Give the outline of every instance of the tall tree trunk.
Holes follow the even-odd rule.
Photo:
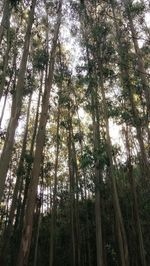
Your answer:
[[[3,241],[3,245],[1,254],[0,258],[1,262],[1,265],[6,265],[6,261],[4,260],[8,257],[7,256],[8,249],[13,232],[13,224],[15,213],[15,212],[17,205],[18,194],[23,176],[22,175],[22,170],[24,167],[24,160],[26,149],[28,132],[29,118],[30,111],[31,99],[32,95],[31,94],[29,101],[27,114],[27,118],[25,131],[22,145],[22,149],[18,166],[17,171],[17,177],[14,191],[11,206],[8,220],[8,224],[4,232]]]
[[[72,266],[77,266],[77,264],[76,259],[77,261],[76,254],[76,248],[75,223],[75,187],[75,180],[74,173],[72,153],[72,147],[71,143],[72,141],[71,130],[70,123],[70,119],[68,119],[68,134],[67,138],[68,152],[68,159],[69,175],[70,193],[70,212],[71,230],[71,239],[72,251],[71,262],[70,262]],[[70,110],[69,111],[70,113]]]
[[[102,226],[101,209],[101,199],[100,190],[102,183],[102,172],[99,160],[100,159],[96,158],[95,161],[95,204],[95,208],[96,228],[96,240],[97,260],[97,266],[99,266],[104,265],[103,248]],[[97,158],[98,157],[100,141],[99,122],[100,121],[96,119],[99,117],[98,112],[97,91],[94,98],[92,101],[92,107],[94,110],[94,105],[96,110],[93,115],[93,132],[94,138],[93,136],[94,146],[94,153]],[[93,99],[93,94],[92,97]]]
[[[107,153],[107,155],[109,159],[109,168],[112,185],[113,195],[113,202],[115,214],[116,226],[117,224],[118,241],[122,266],[128,266],[129,264],[128,245],[125,230],[124,226],[123,219],[120,206],[118,195],[116,182],[114,172],[113,160],[112,153],[112,147],[109,130],[108,110],[107,105],[105,94],[104,86],[103,82],[102,69],[102,65],[103,64],[99,65],[100,77],[100,87],[102,96],[103,112],[106,129]]]
[[[58,16],[54,34],[53,42],[50,59],[49,68],[49,73],[48,77],[46,81],[42,104],[42,108],[39,125],[36,142],[36,147],[34,159],[33,167],[31,175],[31,179],[28,194],[26,209],[25,214],[24,225],[22,234],[22,238],[20,248],[17,265],[20,266],[27,265],[31,242],[32,231],[33,221],[33,216],[34,212],[37,189],[38,181],[40,173],[44,143],[45,139],[45,131],[46,127],[47,119],[49,104],[49,100],[53,79],[55,56],[59,31],[61,20],[61,18],[62,0],[60,0],[58,10]]]
[[[70,100],[68,110],[68,156],[69,166],[70,186],[70,191],[71,207],[70,205],[71,211],[71,216],[72,244],[73,256],[74,256],[73,260],[73,264],[77,266],[81,266],[81,258],[80,247],[81,249],[80,242],[80,235],[79,214],[79,194],[78,190],[79,186],[79,175],[77,163],[76,151],[74,141],[74,137],[72,121],[72,115],[73,115],[72,111],[71,102],[71,97]],[[70,88],[68,88],[69,94],[70,96]],[[68,85],[70,86],[70,81]]]
[[[81,264],[81,254],[80,250],[81,248],[80,243],[81,245],[80,234],[80,229],[79,212],[79,179],[79,173],[78,169],[77,160],[76,151],[74,141],[74,135],[73,131],[72,120],[70,116],[71,122],[70,126],[71,126],[72,144],[72,161],[74,169],[75,179],[75,189],[76,187],[75,196],[76,194],[75,201],[75,219],[76,243],[76,249],[77,265],[80,266]]]
[[[53,203],[51,217],[51,222],[50,239],[50,261],[49,266],[53,266],[54,264],[54,253],[55,249],[56,231],[56,220],[57,202],[57,187],[58,183],[57,179],[58,171],[58,161],[59,157],[60,141],[59,137],[60,119],[60,106],[58,102],[57,124],[56,139],[56,155],[55,159],[54,176],[54,181],[53,198]]]
[[[35,119],[32,131],[33,131],[30,147],[29,158],[29,160],[25,169],[24,179],[23,176],[20,180],[20,184],[19,194],[17,200],[17,206],[16,217],[14,227],[13,239],[17,238],[18,239],[18,243],[20,243],[21,239],[21,235],[23,224],[25,210],[27,199],[28,190],[30,181],[32,165],[33,163],[33,154],[35,142],[36,135],[38,127],[39,113],[41,97],[43,82],[43,71],[41,71],[40,87],[39,92],[36,109]],[[23,196],[23,201],[22,198],[22,194]],[[25,183],[24,181],[25,179]]]
[[[112,2],[111,6],[112,6],[113,15],[116,31],[117,43],[118,47],[118,51],[120,58],[119,57],[120,63],[120,77],[122,82],[123,88],[127,90],[129,93],[129,98],[132,110],[133,118],[134,120],[137,133],[137,138],[139,143],[141,155],[141,160],[142,162],[141,167],[141,171],[143,174],[145,180],[150,177],[149,170],[149,166],[147,157],[144,145],[140,119],[138,114],[138,110],[137,110],[133,95],[134,89],[132,84],[131,84],[129,72],[129,68],[128,51],[126,51],[125,58],[124,57],[122,52],[125,48],[122,44],[121,37],[117,21],[115,13],[114,3]]]
[[[4,65],[3,68],[3,72],[1,81],[0,86],[0,101],[3,94],[5,84],[6,74],[7,69],[8,65],[9,54],[11,47],[10,31],[10,27],[7,32],[7,48],[5,53],[3,65]]]
[[[131,10],[132,4],[131,0],[124,0],[126,10],[129,21],[130,28],[135,51],[136,52],[138,67],[139,75],[141,79],[143,87],[144,93],[145,93],[145,97],[147,105],[148,113],[148,123],[150,120],[150,90],[148,82],[148,76],[146,76],[150,74],[146,73],[146,71],[144,65],[141,52],[139,47],[138,40],[137,32],[136,32],[133,21]]]
[[[34,125],[33,130],[33,134],[31,142],[30,153],[31,156],[33,156],[33,154],[35,142],[36,137],[37,133],[38,126],[39,114],[40,105],[42,92],[43,82],[43,77],[44,71],[42,71],[41,74],[40,84],[40,88],[39,92],[37,105],[36,109],[36,113]]]
[[[33,266],[37,266],[38,252],[38,247],[39,235],[40,231],[41,219],[42,219],[40,210],[42,209],[40,207],[39,209],[38,218],[37,229],[35,239],[36,237],[35,241],[35,245],[34,258]]]
[[[95,187],[95,211],[96,231],[96,241],[97,261],[97,266],[102,266],[104,265],[103,246],[102,225],[101,208],[102,210],[101,201],[100,189],[102,185],[102,171],[100,163],[98,157],[98,155],[100,151],[100,138],[99,113],[98,92],[96,87],[94,88],[92,84],[92,75],[90,66],[89,53],[88,48],[86,48],[87,52],[88,66],[90,81],[89,86],[91,90],[92,88],[91,97],[91,105],[92,113],[93,133],[93,142],[94,150],[93,152],[95,156],[95,167],[94,171],[95,179],[94,183]]]
[[[0,46],[3,38],[4,32],[6,30],[8,30],[10,22],[11,8],[10,0],[4,0],[4,4],[3,15],[0,27]]]
[[[11,111],[11,116],[8,127],[4,147],[1,155],[0,162],[0,203],[2,198],[8,169],[9,167],[9,163],[11,158],[14,141],[15,133],[16,129],[18,125],[18,120],[20,116],[21,111],[23,94],[24,84],[24,80],[27,62],[28,55],[29,51],[29,48],[31,33],[32,26],[34,18],[34,11],[36,3],[36,0],[32,0],[32,1],[28,22],[27,29],[26,33],[24,46],[23,53],[21,61],[20,66],[18,77],[18,81],[16,86],[16,90],[14,94],[12,106]]]
[[[8,95],[10,88],[11,83],[12,83],[13,91],[16,85],[16,59],[17,57],[16,48],[15,46],[13,53],[14,51],[13,58],[12,62],[13,72],[12,71],[9,77],[9,81],[7,85],[7,87],[4,93],[4,101],[2,111],[0,117],[0,127],[1,129],[2,121],[4,116],[7,100]],[[2,82],[1,80],[0,88],[0,92],[2,89],[3,92],[4,86],[3,81]],[[2,80],[3,80],[4,79],[5,81],[4,73],[3,72]],[[16,45],[16,40],[14,44]],[[13,81],[13,77],[14,75],[14,79]],[[6,61],[5,62],[8,60],[6,59],[5,59]],[[1,95],[1,92],[0,93]]]
[[[132,162],[130,148],[129,136],[128,127],[125,131],[126,144],[128,160],[128,172],[129,180],[131,187],[131,191],[133,199],[133,206],[134,218],[135,226],[136,224],[135,230],[137,234],[137,238],[136,241],[138,244],[139,254],[137,254],[137,256],[140,255],[140,265],[142,266],[146,266],[146,262],[144,246],[143,239],[141,224],[140,220],[138,204],[136,189],[135,178],[134,180],[133,171]]]
[[[20,188],[20,193],[18,199],[19,204],[18,205],[16,218],[15,225],[15,234],[19,232],[19,234],[21,234],[23,225],[24,216],[27,199],[28,192],[31,176],[32,165],[33,163],[34,151],[35,141],[37,133],[39,118],[39,111],[40,107],[41,97],[43,82],[43,70],[41,73],[40,86],[40,87],[37,104],[36,111],[35,119],[33,127],[33,131],[30,148],[29,156],[30,160],[27,165],[26,169],[25,178],[24,177],[25,181],[24,188],[23,187],[23,178]],[[23,192],[23,200],[21,203],[21,196]],[[21,237],[20,235],[20,239],[21,241]]]
[[[86,173],[85,169],[82,169],[82,173],[84,181],[84,187],[82,192],[82,186],[81,189],[81,200],[84,205],[85,203],[86,209],[86,220],[85,231],[83,233],[83,241],[85,248],[85,254],[83,257],[82,254],[81,252],[81,257],[83,260],[83,265],[86,265],[91,266],[91,254],[90,237],[89,226],[88,209],[87,195],[87,191],[86,182],[87,182],[86,177]],[[81,158],[83,155],[83,145],[82,132],[80,120],[79,113],[79,111],[78,106],[76,101],[78,122],[79,140],[81,152]],[[74,90],[75,100],[76,100],[76,95]],[[80,249],[80,246],[79,247]],[[82,263],[81,264],[82,266]]]

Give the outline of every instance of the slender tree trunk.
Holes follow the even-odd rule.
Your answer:
[[[76,235],[76,242],[77,264],[79,266],[81,265],[81,244],[80,233],[80,229],[79,212],[79,191],[78,193],[79,185],[79,173],[77,163],[76,151],[74,143],[74,139],[73,136],[74,136],[73,132],[72,123],[71,124],[72,144],[73,160],[74,167],[75,179],[76,196],[75,201],[75,219]]]
[[[23,224],[24,216],[27,199],[28,192],[31,176],[32,165],[33,163],[34,151],[35,141],[37,133],[38,128],[39,112],[40,107],[41,97],[43,82],[43,70],[41,73],[40,85],[40,89],[39,92],[37,105],[36,110],[35,120],[33,128],[33,133],[31,141],[29,156],[31,160],[29,161],[26,169],[25,178],[24,177],[25,181],[23,196],[23,202],[21,203],[21,197],[23,189],[23,178],[20,188],[20,194],[18,198],[18,201],[20,204],[18,204],[15,226],[15,235],[18,231],[21,235]],[[21,240],[21,236],[20,235],[20,240]]]
[[[40,210],[39,208],[38,221],[37,229],[36,236],[35,245],[34,260],[33,266],[37,266],[38,251],[38,243],[40,230],[41,220],[42,217],[41,216]]]
[[[16,129],[18,125],[18,120],[20,116],[22,104],[23,93],[25,72],[26,70],[27,61],[29,50],[29,46],[31,34],[31,31],[34,18],[34,11],[36,3],[36,0],[32,0],[32,3],[29,16],[27,29],[26,33],[24,46],[23,53],[20,65],[20,68],[18,76],[18,81],[16,86],[16,90],[14,95],[13,100],[11,112],[11,116],[8,127],[4,147],[1,155],[0,162],[0,201],[1,201],[3,194],[5,183],[6,178],[9,165],[11,158],[14,141],[15,133]]]
[[[142,266],[146,266],[145,250],[144,249],[143,237],[142,232],[140,219],[139,212],[137,196],[136,189],[135,181],[134,179],[132,165],[131,159],[130,146],[128,133],[128,129],[127,128],[125,132],[126,144],[128,159],[128,174],[131,187],[131,189],[133,200],[133,206],[134,218],[135,226],[136,224],[135,230],[137,234],[137,238],[136,242],[138,242],[139,254],[137,254],[137,256],[140,255],[140,265]]]
[[[14,50],[14,54],[12,62],[12,66],[14,70],[11,74],[10,77],[5,93],[3,106],[0,118],[0,127],[1,129],[2,121],[4,116],[7,100],[7,99],[10,87],[13,77],[13,72],[15,73],[14,76],[14,80],[12,85],[14,89],[16,85],[16,58],[17,56],[16,51],[16,47]],[[1,91],[1,87],[3,91],[3,86],[1,81],[0,89]],[[3,77],[2,78],[3,80]]]
[[[68,154],[70,183],[70,188],[71,208],[71,218],[72,224],[71,222],[72,230],[72,247],[74,257],[73,261],[74,265],[79,266],[81,265],[81,258],[80,247],[81,249],[80,243],[81,243],[80,239],[80,235],[79,212],[79,194],[78,190],[79,186],[79,175],[77,163],[76,152],[74,141],[74,136],[72,122],[71,101],[70,101],[68,109]],[[70,88],[67,89],[70,90]]]
[[[86,181],[87,183],[86,177],[86,173],[85,169],[82,169],[82,173],[84,180],[84,186],[83,191],[85,192],[81,192],[81,199],[83,204],[85,204],[86,208],[86,219],[85,232],[83,232],[83,240],[85,247],[85,256],[83,257],[83,261],[85,261],[84,265],[92,266],[91,258],[91,253],[90,240],[89,223],[88,213],[87,196],[87,192]],[[78,125],[80,138],[79,140],[81,152],[81,158],[83,155],[83,145],[82,132],[81,127],[80,120],[77,103],[76,104],[77,108],[77,112],[79,127]],[[76,98],[75,92],[74,90],[74,94]],[[82,258],[82,254],[81,252],[81,256]],[[82,263],[81,264],[82,266]]]
[[[31,141],[29,156],[30,159],[25,170],[25,172],[24,179],[23,181],[23,177],[21,180],[19,194],[17,202],[18,202],[17,207],[16,218],[14,226],[14,232],[13,236],[17,238],[18,238],[18,244],[21,240],[21,235],[23,224],[25,209],[27,200],[28,190],[30,182],[31,172],[33,161],[33,154],[35,142],[36,135],[38,127],[39,113],[40,103],[42,90],[43,82],[43,70],[41,73],[40,86],[37,104],[36,111],[35,119],[33,127],[33,133]],[[23,202],[22,199],[22,193],[23,195]],[[19,234],[19,238],[17,237]],[[25,183],[24,185],[24,181],[25,180]]]
[[[54,183],[53,198],[53,202],[51,218],[51,223],[50,240],[50,266],[53,266],[54,262],[54,252],[55,248],[56,232],[56,220],[57,202],[57,187],[58,183],[57,179],[58,167],[59,151],[60,147],[59,130],[60,124],[60,107],[58,102],[58,106],[57,123],[56,141],[56,153],[55,162],[54,179]]]
[[[33,156],[34,147],[35,143],[36,135],[37,135],[38,123],[39,117],[39,113],[41,98],[42,91],[43,81],[43,76],[44,72],[42,70],[41,74],[40,87],[40,88],[39,92],[37,105],[36,110],[35,123],[34,121],[33,134],[31,144],[30,151],[30,155]]]
[[[102,226],[101,215],[101,200],[100,189],[102,178],[101,167],[98,159],[96,159],[95,162],[95,168],[94,172],[95,176],[95,209],[96,229],[96,240],[97,260],[97,266],[104,266],[103,249]],[[97,87],[95,91],[90,83],[91,86],[90,90],[91,89],[93,90],[91,94],[92,117],[93,127],[93,134],[94,154],[96,154],[99,150],[100,141],[99,123],[99,119],[98,102]],[[86,9],[86,2],[84,1],[80,1],[81,7],[80,22],[81,20],[82,29],[86,28],[86,23],[90,24],[90,22]],[[88,46],[86,48],[87,54],[88,66],[89,76],[92,81],[92,76],[90,64]],[[83,29],[83,34],[86,42],[88,45],[88,38]]]
[[[7,69],[8,65],[9,54],[11,47],[10,32],[10,27],[7,32],[7,48],[5,53],[4,60],[3,65],[4,63],[3,69],[3,73],[0,85],[0,101],[3,94],[5,84],[6,74]]]
[[[98,158],[95,161],[95,209],[96,227],[96,241],[97,259],[97,266],[99,266],[104,265],[103,254],[103,246],[102,229],[101,210],[101,201],[100,188],[102,184],[102,176],[101,167]],[[94,153],[97,157],[98,156],[100,140],[99,125],[99,120],[96,121],[96,117],[93,116],[93,120],[94,140]],[[97,110],[98,112],[97,105],[97,100],[96,98],[94,99],[95,105],[93,102],[92,107],[93,109],[96,104],[96,110],[95,111],[98,115]]]
[[[137,133],[137,138],[139,143],[141,155],[141,160],[142,162],[141,167],[141,171],[143,174],[145,180],[150,177],[149,170],[149,166],[147,157],[144,145],[140,119],[138,114],[138,110],[137,110],[133,95],[134,89],[131,83],[130,79],[129,70],[128,53],[126,53],[125,59],[123,55],[122,56],[122,51],[126,48],[122,46],[121,37],[118,26],[115,13],[114,3],[112,1],[112,8],[114,21],[116,29],[116,35],[117,39],[118,51],[120,58],[120,76],[122,83],[123,87],[129,92],[129,98],[132,110],[132,112],[134,120]]]
[[[74,176],[73,178],[74,188],[73,186],[74,196],[74,219],[75,233],[75,241],[76,259],[76,265],[80,266],[81,264],[81,255],[80,250],[81,248],[80,243],[81,245],[80,236],[80,230],[79,211],[79,190],[78,192],[79,186],[79,174],[77,162],[77,158],[75,145],[74,140],[74,135],[72,121],[71,107],[71,103],[68,104],[70,105],[69,108],[68,115],[70,135],[71,149],[71,160],[73,171]]]
[[[139,75],[141,79],[143,87],[143,89],[145,93],[145,97],[147,105],[148,113],[148,123],[150,120],[150,90],[148,82],[148,76],[146,76],[150,74],[146,73],[146,71],[144,65],[141,53],[138,42],[138,38],[134,25],[131,11],[130,10],[130,6],[131,8],[132,4],[131,0],[124,0],[126,10],[129,21],[130,28],[135,51],[136,52],[138,67]]]
[[[30,187],[29,188],[26,208],[25,215],[23,232],[22,233],[22,238],[20,248],[17,265],[20,266],[27,265],[28,261],[29,252],[31,243],[32,230],[33,222],[33,217],[35,205],[36,196],[37,192],[38,179],[39,179],[42,157],[43,150],[45,138],[45,133],[49,103],[50,92],[52,85],[54,68],[55,56],[59,31],[61,20],[61,16],[62,0],[60,0],[59,4],[58,13],[57,23],[56,23],[51,54],[50,58],[49,73],[48,77],[46,81],[42,104],[42,110],[40,118],[39,127],[37,135],[36,143],[36,147],[34,159],[33,167],[31,175]]]
[[[70,209],[71,227],[71,238],[72,250],[72,254],[71,265],[73,266],[77,266],[76,261],[77,260],[76,255],[76,247],[75,230],[75,193],[74,188],[75,190],[74,170],[73,165],[72,160],[73,162],[72,153],[72,149],[71,140],[72,142],[71,131],[70,122],[69,120],[68,127],[68,158],[69,174],[70,192]],[[70,110],[69,111],[70,113]]]
[[[100,149],[100,135],[99,120],[100,122],[99,115],[99,108],[97,87],[93,88],[92,81],[89,85],[92,90],[91,95],[92,118],[93,128],[93,138],[94,152],[93,152],[96,158],[95,159],[95,167],[94,171],[95,177],[95,210],[96,230],[96,241],[97,261],[97,266],[104,266],[103,247],[102,224],[101,211],[102,206],[101,205],[101,201],[100,188],[102,185],[102,173],[101,166],[99,161],[98,156]],[[87,47],[87,56],[89,69],[89,75],[91,81],[92,79],[92,75],[90,67],[89,58],[89,52]]]
[[[11,9],[10,0],[5,0],[4,2],[4,6],[3,15],[0,27],[0,46],[1,44],[3,37],[5,29],[6,30],[8,30],[10,21]]]
[[[4,101],[1,114],[0,119],[0,129],[2,124],[2,123],[5,111],[7,98],[8,96],[8,91],[7,91],[4,97],[5,97],[4,100]]]
[[[10,242],[11,236],[12,238],[13,228],[13,224],[15,213],[16,208],[17,206],[18,194],[22,180],[23,176],[22,175],[22,170],[24,167],[24,158],[26,149],[28,132],[29,119],[31,100],[31,94],[29,101],[27,114],[27,118],[25,131],[23,140],[22,149],[18,166],[17,173],[17,178],[13,195],[13,197],[10,210],[8,221],[8,224],[4,232],[3,241],[3,245],[1,254],[0,258],[1,262],[1,265],[6,265],[5,262],[6,256]]]
[[[122,266],[126,266],[129,265],[128,245],[125,230],[122,215],[120,206],[119,201],[117,189],[116,182],[114,174],[114,170],[112,154],[112,148],[109,130],[108,112],[107,105],[105,96],[105,92],[103,83],[103,79],[102,74],[101,65],[99,65],[100,77],[100,87],[102,96],[103,112],[105,123],[106,129],[107,153],[109,160],[109,168],[112,185],[113,195],[113,202],[115,214],[116,224],[117,225],[118,241]]]

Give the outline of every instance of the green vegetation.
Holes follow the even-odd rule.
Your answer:
[[[0,26],[0,180],[0,266],[150,266],[150,260],[150,99],[150,89],[149,85],[150,73],[150,28],[147,19],[150,9],[148,1],[118,0],[54,0],[50,1],[24,0],[3,0],[0,4],[1,21]]]

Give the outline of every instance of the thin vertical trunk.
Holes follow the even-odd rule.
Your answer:
[[[19,194],[17,198],[17,206],[16,217],[14,227],[13,237],[16,238],[17,236],[18,240],[18,244],[20,242],[21,238],[21,234],[23,225],[24,215],[27,199],[28,190],[29,186],[31,173],[32,165],[33,161],[32,161],[36,135],[38,127],[39,114],[40,102],[42,90],[43,80],[43,70],[41,73],[40,86],[37,104],[36,111],[35,119],[33,127],[33,132],[30,146],[30,150],[29,155],[30,161],[29,161],[25,170],[25,173],[20,180],[20,185]],[[23,201],[22,198],[22,194],[23,196]]]
[[[113,159],[112,151],[112,147],[109,130],[108,109],[106,100],[104,84],[103,77],[103,54],[101,50],[101,45],[103,41],[104,43],[104,39],[103,39],[99,42],[100,41],[96,39],[97,51],[96,55],[92,50],[92,52],[93,56],[98,66],[98,72],[99,82],[102,99],[102,117],[104,121],[105,125],[106,133],[106,145],[107,143],[106,150],[109,161],[109,173],[112,186],[113,204],[115,216],[116,228],[118,239],[118,245],[120,252],[120,258],[122,266],[126,266],[129,265],[128,245],[126,235],[123,219],[119,201],[116,180],[114,172]],[[99,121],[99,117],[97,115],[97,121]],[[98,98],[99,97],[96,97],[96,102]]]
[[[102,172],[100,164],[98,158],[96,158],[95,161],[95,167],[94,171],[95,177],[95,210],[96,230],[96,241],[97,261],[97,266],[104,266],[103,247],[102,226],[101,215],[101,201],[100,188],[102,184]],[[100,141],[99,122],[99,114],[97,88],[93,88],[92,82],[88,85],[91,86],[90,91],[92,88],[91,97],[92,116],[93,128],[93,136],[94,154],[98,154],[99,150]],[[84,1],[80,1],[81,5],[81,11],[80,18],[82,26],[82,29],[86,28],[86,23],[87,23],[91,24],[86,10],[86,2]],[[87,53],[88,67],[89,76],[92,81],[91,65],[90,67],[90,64],[88,46],[86,48]],[[89,43],[88,38],[88,36],[86,36],[86,31],[85,33],[83,29],[83,33],[85,40],[87,44]]]
[[[15,213],[15,212],[17,205],[18,195],[23,176],[22,175],[22,170],[24,166],[24,158],[26,150],[27,140],[28,132],[29,118],[31,101],[32,95],[30,95],[30,96],[27,113],[27,118],[25,131],[23,140],[22,149],[18,166],[17,173],[17,177],[14,191],[11,206],[8,220],[8,224],[4,232],[3,241],[3,245],[1,254],[0,258],[1,262],[1,265],[5,265],[5,260],[7,256],[6,256],[12,235],[13,231],[13,224]]]
[[[83,240],[85,247],[85,254],[83,258],[83,261],[85,261],[84,265],[92,266],[91,265],[91,254],[90,239],[89,224],[88,211],[87,200],[87,196],[86,177],[86,173],[85,169],[82,169],[82,173],[84,181],[84,189],[83,187],[84,192],[81,192],[81,199],[83,204],[85,204],[86,208],[86,220],[85,231],[83,233]],[[76,102],[77,109],[77,113],[79,124],[78,126],[79,130],[79,134],[81,138],[82,139],[79,139],[80,146],[81,152],[81,158],[83,155],[83,146],[82,133],[80,121],[79,114],[78,106]],[[75,92],[74,90],[74,94],[76,98]],[[87,251],[87,255],[86,253]],[[81,188],[82,190],[82,187]],[[79,247],[80,249],[80,246]],[[82,256],[82,253],[81,254]]]
[[[40,210],[39,208],[38,221],[37,230],[36,235],[35,246],[34,257],[34,261],[33,266],[37,266],[38,251],[38,244],[40,229],[41,221],[41,217],[42,219]]]
[[[102,229],[101,210],[101,201],[100,188],[102,184],[102,172],[100,164],[98,158],[95,158],[95,167],[94,171],[95,175],[95,209],[96,229],[96,241],[97,261],[97,266],[99,266],[104,265],[103,250],[103,244]],[[92,112],[93,128],[93,135],[94,153],[96,157],[98,157],[97,156],[99,152],[100,139],[99,124],[99,117],[98,106],[98,102],[97,88],[94,89],[96,90],[92,92],[91,99]]]
[[[68,127],[68,158],[69,174],[70,192],[70,209],[71,227],[71,235],[72,253],[72,257],[71,262],[72,266],[77,266],[76,261],[76,249],[75,228],[75,193],[74,188],[75,190],[74,170],[73,165],[72,160],[73,162],[72,153],[72,146],[71,144],[72,140],[70,124],[70,122],[69,120]],[[70,113],[70,110],[69,111]]]
[[[139,254],[136,255],[140,255],[140,265],[142,266],[146,266],[146,262],[144,246],[142,232],[141,224],[140,220],[138,204],[136,189],[135,179],[134,178],[133,173],[133,169],[132,165],[131,156],[130,148],[128,128],[127,128],[125,132],[126,144],[128,160],[128,174],[131,187],[131,190],[133,199],[133,203],[134,221],[136,226],[135,229],[137,236],[136,242],[138,243]]]
[[[36,141],[36,146],[33,166],[31,175],[31,179],[29,188],[24,221],[24,225],[22,234],[22,238],[20,248],[17,265],[20,266],[27,265],[31,242],[33,222],[33,217],[35,205],[36,196],[37,192],[38,181],[40,173],[44,143],[45,139],[45,134],[49,104],[49,100],[53,79],[55,56],[59,31],[61,20],[61,18],[62,0],[60,0],[58,9],[57,22],[55,28],[53,41],[50,59],[49,68],[49,72],[48,77],[46,81],[42,104],[42,108],[39,125]]]
[[[60,145],[59,135],[60,119],[60,107],[58,102],[58,106],[57,123],[56,141],[56,155],[55,160],[54,177],[54,183],[53,198],[53,202],[51,218],[51,223],[50,240],[50,266],[53,266],[54,262],[54,252],[55,248],[56,232],[56,219],[57,201],[57,190],[58,180],[57,182],[58,166],[59,153]]]
[[[77,265],[80,266],[81,264],[81,255],[80,248],[81,250],[80,243],[80,229],[79,212],[79,191],[78,193],[79,185],[79,174],[77,162],[76,151],[74,141],[74,137],[73,139],[74,133],[73,135],[72,119],[71,121],[71,126],[72,144],[72,155],[73,163],[75,178],[76,197],[75,198],[75,219],[76,237],[76,249]]]
[[[69,102],[68,113],[68,155],[69,167],[70,185],[71,211],[71,218],[72,240],[73,260],[73,264],[76,266],[81,266],[80,240],[80,236],[79,213],[79,194],[78,190],[79,184],[79,175],[77,163],[76,152],[74,141],[74,136],[72,122],[71,103],[72,102]],[[70,90],[70,88],[67,89]]]
[[[20,116],[21,111],[23,94],[23,90],[24,86],[23,87],[28,56],[31,33],[32,26],[34,18],[34,11],[36,3],[36,0],[32,0],[32,3],[29,16],[27,28],[24,45],[23,53],[20,65],[20,68],[18,76],[18,81],[16,86],[16,90],[14,95],[13,100],[11,112],[11,116],[8,127],[4,147],[1,155],[0,162],[0,202],[2,198],[5,185],[5,182],[9,165],[11,158],[14,142],[15,132],[18,125],[18,120]]]
[[[137,138],[139,143],[141,155],[141,160],[142,162],[141,167],[141,171],[145,180],[150,177],[149,170],[149,166],[147,157],[144,145],[142,132],[141,127],[140,119],[138,114],[138,110],[137,110],[133,95],[134,88],[133,87],[130,80],[128,56],[128,50],[125,57],[125,59],[122,55],[122,51],[126,48],[122,46],[121,38],[119,29],[116,18],[115,11],[114,3],[112,1],[111,7],[112,5],[113,17],[114,21],[116,30],[117,43],[118,47],[118,51],[120,58],[120,76],[122,83],[123,87],[129,92],[129,98],[132,110],[132,112],[134,120],[137,133]]]
[[[0,119],[0,129],[2,124],[2,123],[5,111],[7,98],[8,96],[8,91],[7,91],[4,97],[5,97],[4,100],[4,101],[1,114]]]
[[[3,107],[2,110],[0,118],[0,127],[1,129],[2,121],[4,116],[7,100],[8,95],[10,88],[11,84],[11,82],[13,87],[13,89],[14,89],[16,85],[16,59],[17,55],[16,52],[16,47],[14,50],[14,54],[12,62],[13,71],[14,70],[11,74],[9,78],[9,83],[8,81],[7,87],[4,94],[5,94],[4,99]],[[1,85],[0,89],[1,91],[1,87],[3,91],[3,86],[1,81],[0,87]],[[14,81],[12,82],[12,81],[13,77],[13,72],[14,72]],[[2,78],[3,80],[3,77]]]
[[[131,5],[132,7],[132,2],[129,0],[124,0],[126,10],[128,18],[133,41],[134,47],[136,53],[138,66],[139,75],[141,79],[143,87],[144,93],[145,93],[145,97],[147,105],[148,113],[148,123],[150,120],[150,92],[149,87],[146,70],[145,69],[144,64],[138,42],[137,33],[135,29],[133,21],[132,14],[130,10]]]
[[[101,205],[101,201],[100,188],[102,184],[102,172],[100,163],[98,158],[96,158],[95,158],[95,167],[94,171],[95,177],[95,210],[96,230],[96,241],[97,261],[97,266],[102,266],[104,265],[103,248],[102,224],[101,211],[102,206]],[[93,128],[93,139],[94,153],[96,157],[97,157],[98,154],[100,150],[100,141],[99,116],[99,108],[97,87],[93,88],[92,82],[89,85],[92,90],[91,95],[92,118]],[[87,56],[89,68],[89,76],[92,81],[92,79],[92,75],[89,62],[89,52],[87,47]]]
[[[42,91],[43,81],[43,77],[44,71],[41,72],[40,88],[39,92],[37,105],[36,109],[36,113],[34,125],[33,130],[33,134],[31,142],[30,153],[31,156],[33,156],[33,154],[35,142],[36,137],[37,133],[38,126],[39,114],[40,104]]]
[[[117,224],[118,241],[122,266],[126,266],[129,265],[128,245],[126,235],[124,226],[123,219],[120,206],[118,195],[116,182],[114,172],[113,160],[112,155],[112,148],[109,130],[109,125],[107,104],[106,100],[104,87],[103,80],[101,65],[99,65],[100,77],[100,87],[102,96],[103,112],[106,129],[107,153],[109,160],[109,170],[112,184],[113,196],[113,202],[115,214],[116,226]]]
[[[5,84],[6,74],[7,69],[8,65],[9,54],[11,47],[10,32],[10,27],[7,32],[7,47],[4,58],[3,67],[3,72],[0,85],[0,101],[1,99],[1,98],[3,94]]]
[[[6,195],[6,199],[5,197],[6,202],[5,207],[6,219],[5,224],[5,228],[4,233],[8,225],[9,219],[9,204],[11,196],[12,182],[12,161],[11,161],[9,174],[8,179],[8,185],[9,183],[8,188],[8,193]]]
[[[132,40],[134,45],[135,53],[136,54],[138,70],[142,85],[145,96],[146,103],[147,109],[147,123],[148,141],[148,145],[150,150],[150,131],[149,127],[150,117],[150,94],[149,79],[149,75],[148,71],[146,74],[146,71],[143,60],[141,51],[139,47],[138,40],[138,35],[135,28],[134,23],[132,16],[132,12],[130,9],[132,5],[132,4],[131,0],[124,0],[124,2],[128,18],[129,22],[130,32],[131,30]]]
[[[0,46],[3,38],[4,32],[6,30],[8,30],[10,22],[11,8],[10,0],[5,0],[4,3],[3,15],[0,27]]]
[[[31,141],[29,156],[31,159],[30,163],[29,161],[26,170],[25,177],[25,181],[23,197],[23,201],[21,204],[21,197],[23,189],[23,178],[20,187],[20,193],[18,199],[19,204],[18,205],[16,218],[15,225],[15,231],[21,232],[22,231],[24,215],[27,198],[28,191],[30,180],[32,165],[33,154],[35,142],[36,135],[37,133],[39,116],[39,112],[41,97],[43,81],[43,70],[41,73],[40,88],[39,92],[35,118],[33,129],[33,133]]]

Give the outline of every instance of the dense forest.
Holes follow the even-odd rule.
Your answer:
[[[150,266],[150,261],[150,83],[150,2],[145,0],[0,0],[0,166],[0,266],[7,266]]]

